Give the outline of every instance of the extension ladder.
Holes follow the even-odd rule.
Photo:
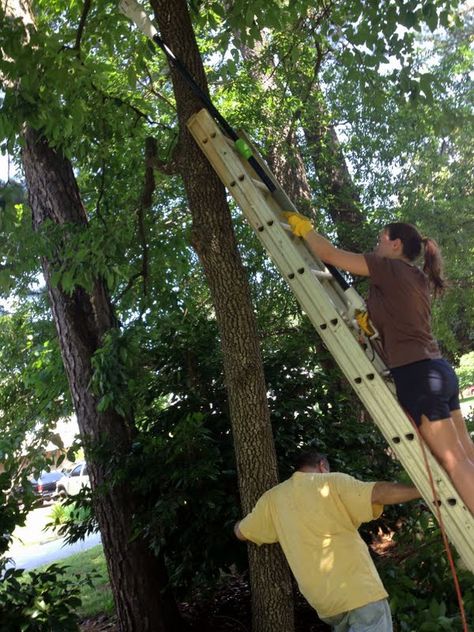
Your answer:
[[[289,285],[298,301],[361,401],[384,436],[389,446],[419,490],[436,517],[438,505],[447,534],[468,569],[474,573],[474,518],[459,497],[446,473],[426,448],[427,456],[438,496],[435,501],[416,430],[398,403],[386,366],[370,344],[368,348],[371,358],[359,342],[360,335],[354,313],[358,309],[365,309],[364,301],[352,287],[342,288],[330,270],[306,248],[303,240],[294,237],[281,215],[282,211],[296,210],[248,139],[243,135],[258,162],[275,186],[275,190],[271,193],[249,164],[234,148],[234,142],[224,135],[205,108],[189,119],[187,125],[194,138],[216,172],[239,206],[273,261]]]

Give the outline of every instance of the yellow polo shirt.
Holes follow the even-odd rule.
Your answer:
[[[384,506],[371,504],[371,496],[374,483],[362,482],[348,475],[340,473],[330,473],[326,474],[295,472],[291,478],[269,490],[260,498],[252,512],[241,521],[239,527],[242,534],[249,540],[259,545],[279,542],[302,593],[321,618],[330,617],[384,598],[388,596],[375,568],[366,545],[361,538],[357,530],[362,522],[367,522],[379,517]]]

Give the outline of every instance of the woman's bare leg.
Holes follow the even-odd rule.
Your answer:
[[[421,435],[434,455],[450,476],[454,486],[465,504],[474,516],[474,464],[468,456],[458,435],[454,421],[450,418],[430,422],[427,417],[422,414],[422,422],[419,428]]]
[[[460,409],[451,411],[451,417],[453,420],[459,439],[463,446],[466,453],[472,462],[474,463],[474,444],[470,435],[467,428],[466,423]]]

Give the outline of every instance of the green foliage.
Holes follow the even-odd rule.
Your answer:
[[[454,630],[461,627],[460,612],[448,558],[444,550],[439,527],[429,512],[426,510],[418,516],[408,517],[403,520],[403,525],[396,537],[397,546],[394,550],[394,557],[390,556],[378,566],[385,586],[390,596],[390,604],[397,631],[402,632]],[[463,569],[454,552],[456,563],[456,572],[459,580],[468,623],[473,624],[474,600],[474,584],[471,573]]]
[[[146,344],[141,345],[142,377],[134,381],[132,400],[137,403],[136,416],[140,431],[125,463],[117,463],[111,475],[111,481],[131,486],[136,504],[136,535],[143,535],[155,551],[165,554],[171,578],[180,596],[188,596],[190,588],[197,586],[201,591],[210,586],[237,560],[242,567],[245,563],[245,551],[233,537],[232,525],[240,516],[236,472],[230,423],[226,402],[216,322],[203,311],[181,318],[160,319],[160,326],[146,331],[138,329],[136,335],[146,336]],[[316,338],[308,322],[300,317],[292,300],[285,311],[274,313],[274,323],[266,332],[263,348],[272,420],[282,478],[291,474],[293,457],[300,444],[313,442],[329,454],[332,466],[368,480],[393,475],[398,469],[394,461],[385,454],[381,438],[370,423],[360,417],[352,399],[339,384],[341,377],[325,354],[315,355]],[[273,309],[277,300],[282,308],[288,298],[286,293],[269,279],[273,293]],[[268,322],[271,301],[261,298],[262,317]],[[288,327],[289,313],[296,326]]]
[[[92,501],[92,494],[90,488],[85,486],[73,497],[68,497],[57,503],[53,507],[49,516],[50,521],[44,526],[56,531],[59,536],[63,537],[66,544],[72,544],[80,540],[93,533],[97,533],[99,531],[97,520],[94,513]]]
[[[118,329],[109,331],[104,338],[102,347],[95,352],[92,362],[93,374],[91,381],[92,390],[99,396],[98,411],[104,411],[111,407],[122,415],[127,417],[131,414],[132,402],[128,385],[128,375],[127,368],[130,368],[129,357],[129,350],[133,342],[127,334],[122,334]]]
[[[233,3],[231,11],[224,12],[220,4],[211,0],[197,4],[203,5],[200,15],[203,27],[222,33],[218,37],[222,48],[229,46],[231,54],[235,52],[228,31],[234,32],[238,47],[269,48],[272,55],[278,56],[280,63],[298,65],[298,73],[292,80],[300,82],[304,66],[304,59],[308,59],[308,45],[313,48],[313,59],[324,53],[332,56],[347,68],[351,78],[356,79],[363,90],[371,90],[372,78],[376,76],[381,66],[392,61],[397,61],[401,70],[393,70],[391,77],[403,93],[409,95],[412,99],[431,100],[428,76],[423,79],[414,77],[410,70],[415,46],[415,33],[426,27],[432,32],[439,26],[446,28],[460,24],[457,13],[458,1],[428,1],[420,3],[412,1],[393,3],[388,0],[374,4],[368,4],[357,0],[329,6],[300,0],[288,3],[239,0]],[[229,67],[233,68],[238,59],[235,55]],[[301,37],[301,30],[306,31],[306,37]]]
[[[45,525],[45,529],[54,528],[58,529],[59,536],[65,533],[59,529],[68,523],[81,524],[91,519],[91,506],[89,502],[87,505],[78,504],[76,501],[72,500],[69,502],[55,503],[51,509],[51,513],[49,514],[50,522]],[[68,542],[76,541],[69,538]]]
[[[82,587],[91,583],[91,577],[82,577],[78,573],[73,580],[66,576],[66,568],[53,564],[43,571],[26,573],[21,570],[7,569],[0,582],[0,632],[48,632],[53,631],[74,632],[79,629],[76,611],[81,604],[79,597]]]
[[[106,563],[102,545],[98,545],[74,555],[70,556],[63,560],[65,573],[63,577],[72,583],[76,581],[77,575],[91,578],[91,583],[82,583],[80,587],[80,593],[81,605],[77,608],[77,613],[81,620],[85,618],[106,614],[113,614],[114,606],[109,581]],[[47,567],[40,567],[36,570],[43,571]]]
[[[472,66],[472,53],[464,46],[472,29],[472,18],[467,15],[461,27],[418,39],[414,71],[428,75],[434,102],[404,103],[383,74],[373,78],[371,95],[358,92],[357,84],[346,69],[330,66],[326,75],[325,95],[334,121],[345,121],[340,136],[362,198],[364,211],[370,224],[379,227],[388,221],[398,220],[414,222],[423,233],[437,240],[443,253],[449,285],[447,294],[433,305],[433,321],[435,333],[442,344],[443,352],[453,359],[468,351],[472,347],[471,324],[474,314],[474,293],[472,287],[472,250],[473,236],[472,210],[469,205],[473,185],[472,124],[472,85],[467,68]]]
[[[460,358],[458,367],[456,369],[456,373],[458,377],[461,391],[473,385],[474,383],[474,351],[470,351],[472,352],[462,355]]]
[[[20,524],[24,524],[26,518],[27,510],[26,506],[21,506],[19,501],[21,496],[18,489],[14,489],[12,479],[8,471],[0,473],[0,505],[2,509],[0,513],[0,574],[6,564],[6,560],[3,556],[8,549],[12,540],[11,535],[15,527]]]
[[[51,438],[57,419],[68,414],[70,410],[68,395],[65,391],[65,379],[57,341],[52,335],[52,324],[40,318],[35,306],[19,306],[12,315],[7,313],[0,315],[0,404],[2,432],[0,436],[0,459],[12,481],[13,489],[22,489],[28,495],[27,475],[31,472],[37,472],[48,467],[48,462],[42,452],[43,448]],[[32,499],[30,494],[25,500],[30,507]]]
[[[0,247],[1,251],[0,268],[0,297],[6,297],[14,293],[22,295],[28,291],[28,287],[33,281],[39,266],[35,253],[37,243],[34,235],[28,210],[25,204],[23,189],[20,184],[13,182],[2,184],[0,181]]]

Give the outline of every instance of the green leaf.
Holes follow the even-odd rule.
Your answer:
[[[431,31],[433,31],[437,28],[438,24],[438,17],[435,5],[431,2],[429,2],[424,4],[422,8],[422,12]]]
[[[407,11],[403,8],[401,8],[399,18],[401,24],[407,28],[413,28],[417,23],[417,17],[415,12],[411,11]]]
[[[450,24],[450,14],[448,10],[442,10],[439,15],[439,19],[440,25],[446,28],[449,28]]]
[[[433,101],[433,96],[431,84],[432,84],[433,76],[431,73],[426,73],[420,76],[420,88],[421,90],[429,101]]]

